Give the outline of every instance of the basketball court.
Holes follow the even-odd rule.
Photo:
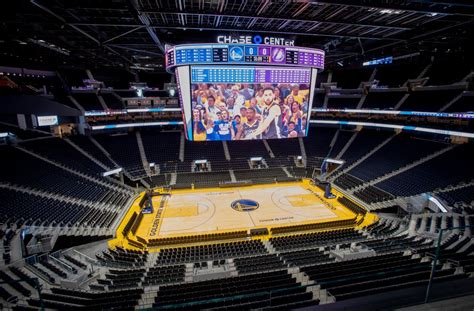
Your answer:
[[[234,189],[219,189],[188,191],[176,191],[166,200],[163,217],[159,231],[159,235],[163,237],[178,234],[201,234],[213,231],[247,229],[257,227],[287,224],[301,223],[309,221],[319,221],[339,218],[336,212],[326,206],[324,202],[302,184],[290,185],[253,186]],[[145,224],[137,234],[148,238],[149,231]],[[160,197],[154,197],[154,205],[159,206]],[[154,215],[145,215],[152,219]]]
[[[133,235],[122,236],[120,245],[124,245],[124,241],[132,239],[142,241],[149,241],[153,239],[227,232],[260,228],[268,228],[302,224],[321,223],[338,220],[353,219],[356,214],[334,199],[326,199],[322,190],[310,184],[309,179],[304,181],[262,185],[255,185],[242,187],[171,190],[170,194],[153,196],[153,213],[143,215]],[[121,224],[117,232],[117,236],[120,240],[120,233],[123,229],[126,222],[131,218],[132,214],[140,212],[139,202],[144,194],[142,194],[134,202]]]

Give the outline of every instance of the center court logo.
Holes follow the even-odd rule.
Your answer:
[[[258,209],[259,205],[259,203],[253,200],[245,199],[239,199],[241,200],[236,200],[231,203],[231,206],[234,210],[244,212],[249,212]]]

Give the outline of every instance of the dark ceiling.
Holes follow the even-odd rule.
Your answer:
[[[41,63],[45,66],[80,66],[139,67],[163,71],[163,45],[196,42],[215,42],[217,34],[254,34],[279,36],[295,40],[296,45],[323,48],[327,51],[327,64],[359,62],[384,55],[402,55],[420,51],[463,52],[473,38],[474,4],[471,0],[446,2],[420,0],[416,1],[394,1],[348,0],[324,1],[186,0],[20,0],[15,2],[15,13],[4,15],[1,29],[0,52],[4,59],[0,65],[8,65],[4,62]]]

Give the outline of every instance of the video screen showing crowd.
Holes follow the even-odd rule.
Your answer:
[[[198,141],[266,139],[293,138],[306,136],[308,118],[309,84],[272,84],[268,83],[254,84],[218,84],[200,83],[192,85],[192,106],[193,140]]]

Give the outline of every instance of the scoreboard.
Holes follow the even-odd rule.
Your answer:
[[[183,119],[184,131],[187,139],[198,141],[258,139],[272,139],[306,137],[308,133],[313,102],[313,94],[316,83],[317,73],[324,68],[324,60],[325,54],[323,50],[285,45],[254,44],[237,42],[233,43],[222,42],[205,44],[188,44],[166,47],[165,59],[167,72],[175,74]]]
[[[311,79],[311,68],[265,67],[229,66],[191,66],[191,83],[248,83],[252,84],[257,83],[286,83],[309,84]]]
[[[253,44],[187,44],[170,47],[166,52],[166,70],[172,73],[174,68],[178,66],[202,64],[231,65],[270,65],[287,66],[308,67],[320,69],[324,69],[324,61],[325,51],[318,49],[289,46],[284,46]]]

